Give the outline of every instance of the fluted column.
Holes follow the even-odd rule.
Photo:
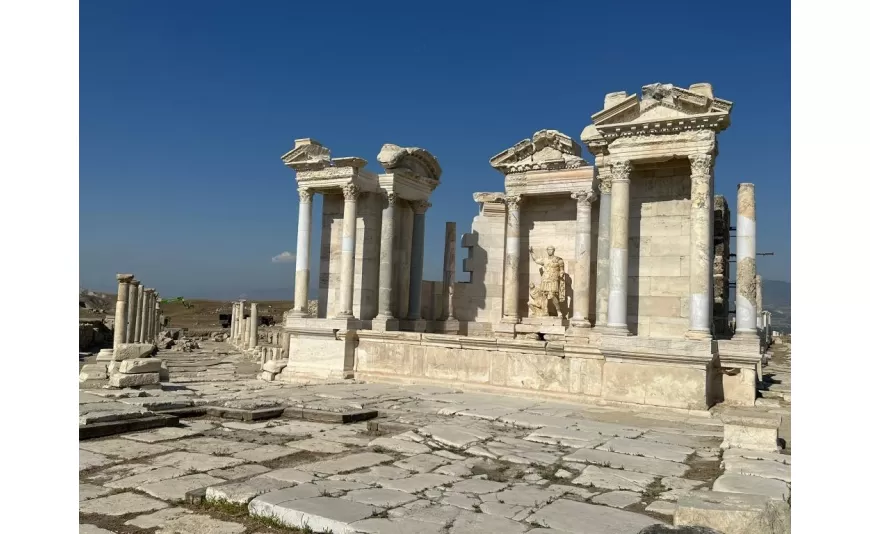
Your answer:
[[[138,293],[137,304],[137,309],[134,333],[134,342],[142,343],[143,335],[142,327],[145,308],[144,287],[140,286]]]
[[[596,326],[607,326],[607,305],[609,294],[610,264],[610,245],[611,203],[611,177],[609,165],[605,163],[599,169],[599,189],[600,193],[599,206],[596,273],[596,313],[595,322]]]
[[[379,275],[378,314],[375,319],[379,321],[386,321],[394,318],[392,311],[393,278],[393,256],[395,229],[395,206],[398,196],[393,192],[385,194],[384,207],[382,213]]]
[[[690,322],[688,335],[706,337],[711,336],[712,282],[712,171],[713,156],[706,154],[688,156],[691,167],[690,249],[690,295],[689,310]]]
[[[237,316],[236,309],[236,304],[232,302],[231,311],[231,318],[229,332],[229,337],[232,338],[235,330],[236,320]]]
[[[408,309],[408,320],[417,320],[421,319],[421,302],[425,231],[425,213],[431,204],[425,201],[416,201],[411,204],[414,213],[410,270],[409,304]]]
[[[257,335],[258,331],[258,312],[256,303],[251,303],[251,325],[249,339],[249,347],[252,348],[256,347],[258,344],[258,339]]]
[[[756,227],[755,186],[751,183],[739,183],[737,194],[737,219],[736,242],[737,248],[736,255],[737,263],[736,298],[736,326],[735,335],[743,337],[757,337],[757,326],[756,259]]]
[[[629,220],[630,187],[631,160],[615,161],[611,164],[611,201],[610,248],[609,252],[610,260],[610,266],[609,288],[607,310],[607,326],[615,332],[624,334],[628,334],[627,323],[627,295]]]
[[[502,321],[506,323],[516,323],[520,321],[518,312],[519,307],[520,245],[520,223],[521,219],[520,206],[522,199],[522,195],[512,195],[505,198],[507,209],[507,220],[504,273],[503,282],[504,300]]]
[[[129,289],[127,321],[126,338],[126,343],[132,343],[136,342],[135,331],[136,318],[138,307],[140,287],[140,281],[133,279],[130,284]]]
[[[354,267],[355,263],[356,237],[357,223],[356,216],[357,200],[360,193],[359,187],[354,184],[349,184],[343,187],[344,205],[341,252],[341,270],[339,311],[336,317],[343,318],[353,318]]]
[[[119,346],[124,343],[126,339],[127,322],[129,287],[134,275],[130,274],[117,274],[116,277],[119,283],[115,315],[114,328],[113,348],[116,352]]]
[[[571,320],[572,327],[588,328],[592,325],[589,319],[590,309],[590,291],[591,247],[592,243],[591,232],[591,203],[595,200],[597,195],[591,190],[586,190],[572,193],[571,197],[577,201],[575,249],[575,267],[573,285],[573,314]]]
[[[308,294],[310,279],[310,268],[309,264],[311,232],[312,200],[312,190],[307,188],[299,188],[299,216],[297,234],[297,244],[294,301],[294,307],[290,315],[297,317],[304,317],[308,315]]]

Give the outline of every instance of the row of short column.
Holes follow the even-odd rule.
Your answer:
[[[259,320],[257,303],[250,303],[250,314],[245,318],[245,299],[233,303],[230,328],[230,340],[241,346],[248,348],[255,348],[258,344],[258,332]]]
[[[343,186],[344,207],[342,227],[340,281],[338,318],[354,319],[353,309],[357,220],[357,201],[361,190],[354,183]],[[395,321],[391,307],[393,291],[393,258],[396,218],[395,206],[400,197],[389,191],[385,196],[381,230],[378,305],[377,321]],[[310,188],[299,189],[300,203],[297,242],[294,306],[290,316],[299,317],[307,316],[308,293],[310,280],[310,253],[312,198],[313,192]],[[417,320],[421,319],[421,302],[425,225],[425,213],[431,205],[428,201],[415,201],[410,203],[414,213],[411,252],[408,320]]]
[[[118,294],[115,314],[113,347],[117,349],[120,344],[131,343],[151,343],[155,342],[162,320],[162,314],[160,310],[159,295],[153,288],[146,288],[131,274],[118,274],[116,278],[118,282]]]

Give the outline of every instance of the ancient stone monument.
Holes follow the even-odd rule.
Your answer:
[[[460,244],[468,253],[461,263],[470,280],[455,281],[455,230],[447,223],[443,281],[424,281],[422,275],[425,215],[442,173],[437,159],[425,149],[385,144],[377,158],[385,173],[366,171],[366,161],[358,157],[333,158],[329,149],[313,139],[300,139],[282,159],[296,174],[300,200],[294,309],[284,323],[288,341],[286,366],[270,365],[270,379],[312,381],[353,377],[374,380],[460,384],[484,389],[531,390],[549,396],[700,410],[720,401],[736,404],[752,403],[761,349],[762,320],[755,308],[754,195],[751,184],[742,184],[738,193],[738,317],[734,337],[727,321],[730,212],[724,199],[714,199],[714,169],[720,133],[729,127],[732,103],[714,96],[711,84],[700,83],[686,89],[667,84],[644,85],[641,94],[609,93],[580,138],[592,154],[592,163],[583,158],[581,145],[560,131],[541,130],[492,157],[489,164],[504,176],[504,192],[473,193],[480,210]],[[323,195],[317,316],[306,310],[310,272],[311,201],[314,193]]]

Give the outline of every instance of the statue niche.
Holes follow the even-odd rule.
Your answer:
[[[541,267],[539,271],[541,275],[541,283],[536,287],[534,283],[530,283],[529,300],[529,311],[531,317],[546,317],[551,316],[549,312],[549,302],[553,301],[556,311],[555,316],[567,317],[564,304],[566,300],[566,291],[565,268],[564,260],[560,257],[555,255],[555,248],[551,246],[547,247],[547,254],[544,258],[536,256],[531,245],[529,251],[532,260]]]

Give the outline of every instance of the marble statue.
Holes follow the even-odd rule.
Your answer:
[[[565,312],[562,305],[566,300],[565,267],[564,260],[560,257],[555,255],[555,248],[552,246],[547,247],[547,255],[541,258],[536,256],[531,245],[529,251],[532,259],[536,264],[540,265],[541,281],[538,289],[541,294],[541,299],[542,307],[545,311],[544,316],[549,315],[547,308],[550,300],[552,300],[557,311],[557,315],[565,317]]]

